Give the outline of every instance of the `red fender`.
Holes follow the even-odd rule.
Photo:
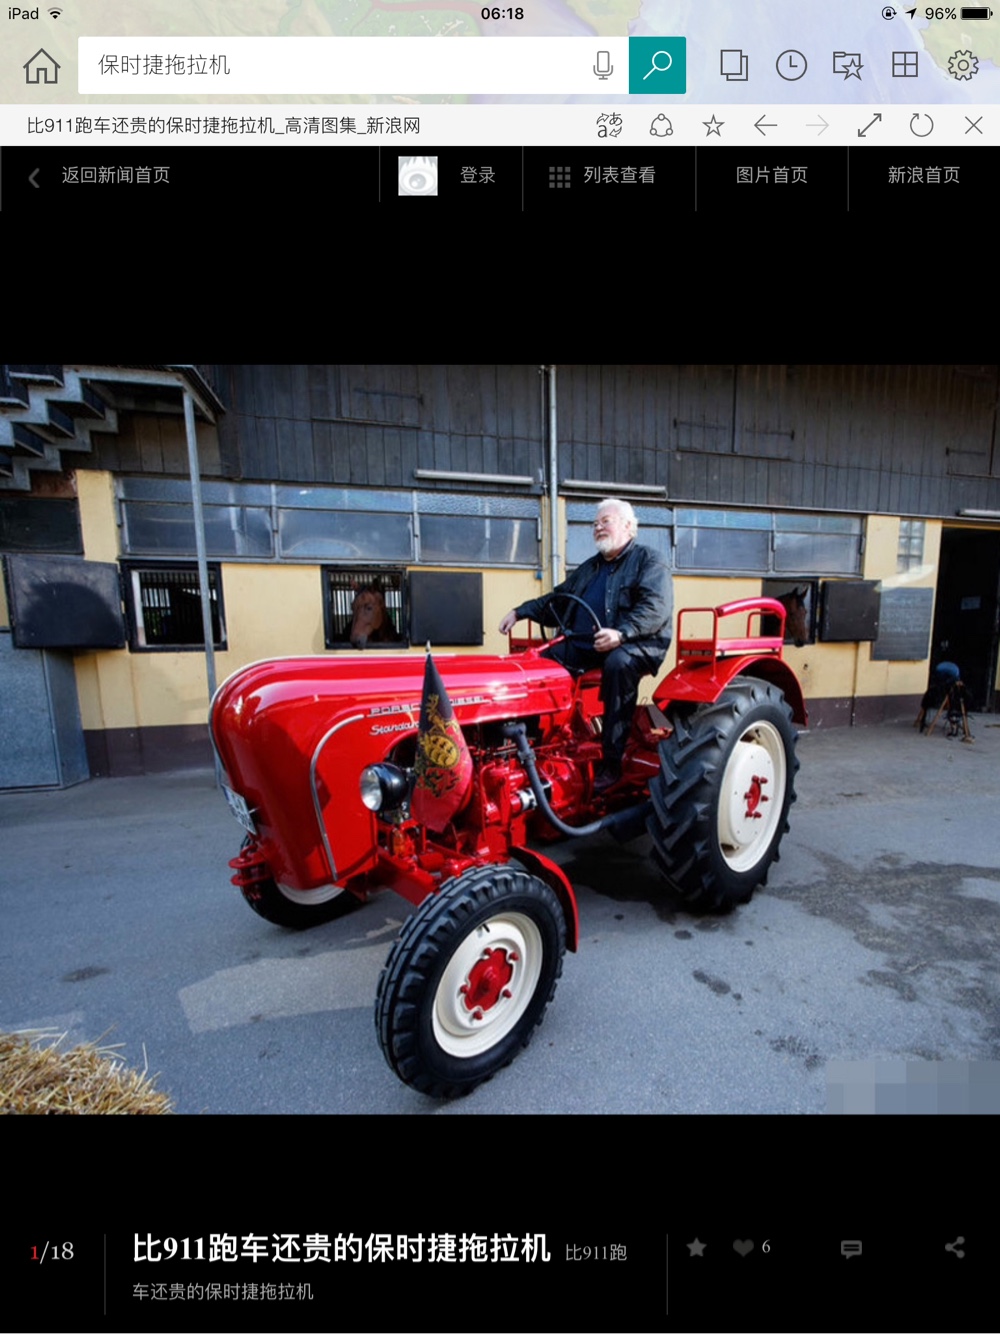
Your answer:
[[[567,948],[572,952],[577,952],[579,943],[579,923],[576,897],[568,878],[557,864],[539,852],[525,846],[511,847],[511,858],[519,862],[530,873],[550,886],[556,894],[564,911],[567,931]]]
[[[796,676],[784,661],[776,656],[748,654],[719,659],[714,662],[695,665],[684,662],[667,675],[654,692],[654,702],[665,713],[672,703],[690,703],[695,705],[715,702],[729,683],[737,676],[752,676],[776,685],[782,690],[792,711],[794,720],[802,726],[808,726],[808,717],[801,688]]]
[[[773,598],[755,597],[735,601],[715,607],[684,608],[678,615],[677,632],[678,664],[654,692],[654,702],[664,711],[673,703],[714,703],[735,676],[746,675],[756,677],[776,685],[783,691],[797,723],[806,726],[808,722],[802,691],[796,676],[782,659],[786,610],[780,602]],[[744,636],[736,638],[719,638],[719,621],[736,616],[746,616]],[[705,617],[711,617],[711,634],[694,637],[683,633],[684,618],[702,617],[696,625],[703,626]],[[772,636],[761,633],[765,616],[778,619],[778,633]],[[757,634],[752,633],[756,620]]]

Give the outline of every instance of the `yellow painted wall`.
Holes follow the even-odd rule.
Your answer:
[[[228,649],[215,654],[218,682],[248,663],[265,658],[325,652],[320,565],[223,563],[221,569]],[[132,653],[128,650],[78,654],[76,668],[83,724],[86,729],[125,728],[205,723],[209,697],[203,652]],[[786,649],[786,659],[801,681],[807,699],[923,693],[928,663],[873,662],[868,644],[820,644]],[[900,575],[896,572],[899,520],[890,516],[872,516],[867,524],[863,577],[882,580],[883,587],[935,586],[941,538],[941,522],[927,521],[923,565]],[[507,610],[551,588],[547,558],[550,548],[547,531],[543,535],[543,579],[530,570],[484,570],[484,652],[505,652],[506,639],[497,628]],[[87,471],[77,474],[85,557],[115,562],[119,554],[113,479],[110,474]],[[677,611],[686,606],[713,606],[762,593],[760,578],[676,576],[673,581],[675,638]],[[675,665],[677,651],[672,647],[658,679]],[[560,504],[560,526],[565,534],[565,506]],[[649,694],[654,682],[647,680],[641,694]],[[548,506],[543,506],[544,528],[548,525]]]
[[[920,695],[927,688],[928,660],[892,662],[872,659],[870,643],[819,643],[798,648],[788,644],[785,650],[786,659],[801,681],[807,699],[839,698],[862,696]],[[880,515],[867,518],[862,578],[881,581],[883,589],[936,586],[941,536],[941,522],[928,519],[925,526],[924,560],[920,565],[902,573],[896,572],[900,521],[898,517]]]

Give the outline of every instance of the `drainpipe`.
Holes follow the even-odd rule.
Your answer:
[[[216,677],[211,609],[199,464],[196,437],[193,398],[185,387],[183,391],[184,415],[193,505],[198,573],[204,637],[209,701],[214,697],[216,690]]]
[[[549,452],[550,508],[550,572],[553,589],[560,583],[559,572],[558,486],[558,464],[556,378],[556,366],[551,364],[548,368],[549,388]]]

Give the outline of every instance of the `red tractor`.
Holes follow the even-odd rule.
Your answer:
[[[559,866],[541,850],[548,841],[609,831],[623,840],[645,832],[671,893],[696,910],[725,911],[749,898],[776,859],[794,794],[796,729],[807,722],[801,688],[782,656],[785,609],[776,599],[757,598],[680,612],[677,628],[678,664],[636,711],[619,782],[598,796],[593,774],[601,759],[600,672],[575,676],[545,654],[545,640],[512,641],[510,655],[442,655],[435,664],[407,653],[296,657],[257,663],[236,673],[216,692],[209,719],[230,806],[247,833],[232,878],[252,908],[271,922],[297,929],[328,920],[377,889],[391,888],[417,907],[400,932],[379,980],[374,1012],[385,1059],[404,1082],[437,1098],[464,1094],[505,1066],[530,1039],[556,989],[565,950],[578,948],[578,912],[573,888]],[[444,809],[426,783],[428,758],[453,785]],[[427,696],[431,671],[439,691]],[[738,636],[721,638],[721,622]]]

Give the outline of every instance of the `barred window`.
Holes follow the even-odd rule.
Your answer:
[[[356,647],[401,648],[408,645],[408,623],[405,574],[401,569],[326,566],[321,570],[323,589],[325,640],[327,649],[347,649]]]
[[[127,613],[129,621],[129,645],[132,651],[204,649],[204,635],[197,565],[185,563],[148,565],[128,564],[123,566]],[[209,565],[208,570],[214,648],[221,650],[227,648],[221,594],[221,572],[218,565]]]

